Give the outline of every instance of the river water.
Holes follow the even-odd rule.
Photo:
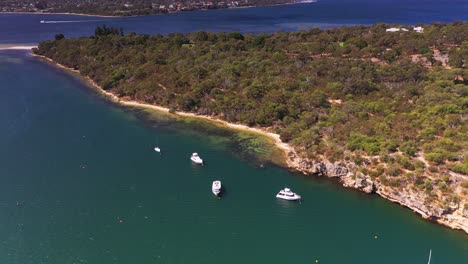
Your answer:
[[[246,148],[236,133],[213,131],[200,125],[175,121],[139,110],[121,107],[101,97],[78,78],[31,56],[25,51],[0,51],[0,264],[125,263],[316,263],[418,263],[427,263],[428,253],[432,249],[432,263],[468,263],[468,240],[466,234],[425,221],[408,210],[376,196],[369,196],[342,188],[333,182],[295,174],[269,164],[259,169],[259,161],[248,155],[242,155]],[[378,4],[373,10],[366,1],[360,0],[354,4],[349,1],[323,1],[315,4],[185,13],[171,15],[118,19],[105,19],[106,24],[140,32],[159,32],[203,30],[240,30],[244,32],[265,32],[299,26],[373,23],[377,21],[411,23],[439,20],[467,19],[466,4],[462,1],[454,1],[450,7],[435,1],[396,1],[401,6],[390,8],[390,1],[382,1],[388,12]],[[39,20],[60,21],[101,20],[101,18],[54,15],[18,15],[2,14],[0,18],[0,43],[33,43],[63,31],[67,36],[91,34],[94,27],[104,21],[40,24]],[[286,185],[304,197],[301,204],[279,201],[273,196]],[[225,187],[225,195],[220,201],[211,194],[211,181],[221,179]],[[208,163],[203,167],[193,165],[188,158],[196,150]],[[349,8],[356,5],[369,8],[354,15]],[[160,156],[151,149],[157,143],[164,153]],[[433,10],[426,4],[422,10],[414,8],[421,2],[433,4]],[[326,8],[328,14],[313,10]]]
[[[141,17],[119,18],[106,18],[65,15],[40,15],[4,14],[0,15],[0,43],[31,43],[35,45],[38,41],[53,38],[56,33],[64,33],[66,37],[89,35],[93,34],[96,26],[105,24],[109,26],[122,27],[126,33],[131,32],[154,34],[159,33],[165,34],[171,32],[188,32],[201,30],[214,31],[238,31],[252,33],[271,32],[279,30],[298,30],[316,27],[327,28],[344,25],[384,23],[394,23],[414,25],[418,23],[449,22],[456,20],[468,21],[468,1],[464,0],[321,0],[315,3],[252,8],[200,11]],[[43,19],[46,23],[39,23]]]

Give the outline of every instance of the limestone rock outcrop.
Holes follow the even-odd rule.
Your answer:
[[[345,162],[345,161],[334,163],[323,161],[315,161],[308,159],[299,157],[296,152],[289,152],[287,161],[289,167],[305,174],[334,178],[338,178],[344,187],[353,188],[369,194],[376,193],[385,198],[391,201],[407,207],[419,214],[424,218],[440,223],[455,229],[461,229],[468,233],[468,209],[461,205],[450,207],[449,209],[440,207],[436,205],[425,205],[425,194],[419,194],[405,189],[397,191],[391,188],[382,186],[378,181],[373,181],[371,177],[360,172],[354,173],[351,171],[356,171],[357,166],[352,162]]]

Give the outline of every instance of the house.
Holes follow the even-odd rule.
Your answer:
[[[419,26],[415,27],[414,26],[413,30],[418,33],[423,33],[424,29],[423,27]]]
[[[386,29],[386,32],[398,32],[401,30],[398,28],[390,28]]]

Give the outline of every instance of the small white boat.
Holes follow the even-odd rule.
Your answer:
[[[217,180],[215,181],[213,181],[212,186],[212,191],[214,195],[218,196],[221,192],[221,187],[222,189],[221,182],[222,181]]]
[[[293,192],[288,188],[284,188],[286,189],[280,190],[280,192],[275,196],[280,199],[288,200],[293,201],[302,199],[301,198],[301,196]]]
[[[194,163],[203,165],[203,160],[199,157],[198,153],[193,153],[190,158]]]
[[[45,23],[45,21],[43,20],[41,20],[40,23]]]
[[[157,152],[161,153],[161,149],[158,147],[154,147],[154,150]]]

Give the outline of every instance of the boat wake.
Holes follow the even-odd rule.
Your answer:
[[[0,50],[32,50],[30,49],[35,48],[38,47],[34,45],[30,45],[24,44],[26,45],[16,44],[0,44]]]

